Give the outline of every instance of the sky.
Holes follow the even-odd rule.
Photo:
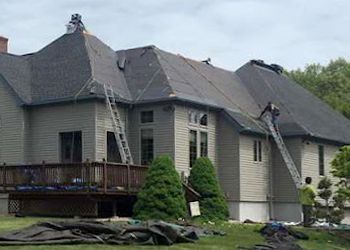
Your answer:
[[[62,0],[0,0],[0,35],[9,37],[9,52],[15,54],[24,54],[37,51],[65,33],[71,14],[78,13],[82,15],[84,24],[88,30],[115,50],[131,48],[153,44],[159,48],[197,60],[204,60],[210,56],[213,65],[231,70],[235,70],[251,59],[261,59],[268,63],[276,63],[287,69],[303,68],[306,64],[315,63],[327,64],[330,60],[340,57],[350,59],[350,34],[349,30],[350,18],[350,0],[198,0]]]

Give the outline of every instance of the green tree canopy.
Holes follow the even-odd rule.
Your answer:
[[[184,193],[181,180],[174,166],[172,159],[167,156],[158,156],[152,163],[148,171],[143,189],[138,193],[137,200],[134,206],[134,214],[135,218],[143,220],[150,219],[172,220],[176,220],[180,218],[185,218],[187,213],[186,204]]]
[[[345,200],[350,201],[350,146],[345,146],[341,148],[339,152],[333,160],[331,164],[332,164],[332,171],[331,171],[334,176],[339,178],[339,183],[337,184],[339,188],[337,192],[340,197],[344,197]]]
[[[191,170],[189,178],[189,182],[192,187],[201,195],[200,201],[200,205],[201,213],[202,218],[210,220],[226,220],[228,217],[228,209],[226,201],[222,191],[219,185],[214,166],[209,159],[205,157],[201,157],[196,160]]]
[[[342,58],[331,61],[328,65],[324,66],[317,64],[311,64],[306,66],[304,70],[299,69],[286,72],[288,76],[327,103],[336,110],[340,112],[345,116],[350,119],[350,63]]]

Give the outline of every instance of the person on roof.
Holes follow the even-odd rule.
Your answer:
[[[271,115],[271,121],[274,127],[275,131],[279,132],[278,131],[277,124],[277,118],[280,114],[280,110],[279,109],[276,105],[272,104],[273,103],[269,101],[267,105],[261,113],[259,117],[259,119],[267,112],[269,112]]]
[[[309,227],[313,222],[312,217],[313,208],[315,201],[316,193],[314,188],[311,184],[312,182],[312,178],[310,177],[306,177],[305,179],[305,183],[299,190],[299,196],[300,202],[302,206],[303,216],[303,224],[305,227]]]

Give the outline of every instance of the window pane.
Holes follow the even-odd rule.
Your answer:
[[[324,166],[324,147],[321,145],[318,146],[319,162],[319,175],[325,176],[323,175],[325,175]]]
[[[209,125],[208,124],[208,118],[207,114],[201,114],[200,121],[200,125],[205,126]]]
[[[82,162],[82,135],[81,131],[73,131],[75,132],[71,132],[59,133],[60,137],[61,153],[60,151],[61,158],[61,162],[66,163],[78,162]]]
[[[254,148],[253,149],[254,153],[253,151],[254,157],[254,161],[257,161],[258,157],[257,156],[257,141],[254,141]]]
[[[118,146],[116,141],[115,136],[113,132],[107,132],[107,161],[110,162],[121,163],[121,158]]]
[[[153,116],[153,111],[142,111],[141,114],[141,123],[150,123],[154,121]]]
[[[154,148],[153,129],[142,129],[141,132],[141,164],[145,165],[149,164],[153,161],[154,153]]]
[[[197,131],[191,130],[190,129],[189,138],[189,151],[190,163],[190,167],[192,167],[194,163],[197,158]]]
[[[198,115],[197,113],[193,111],[189,111],[189,117],[188,115],[189,119],[189,123],[196,124],[198,123]]]
[[[200,156],[203,157],[207,157],[208,155],[208,136],[206,132],[201,132],[200,135],[201,135],[200,148]]]

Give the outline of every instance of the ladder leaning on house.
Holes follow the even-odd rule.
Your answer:
[[[271,114],[267,112],[264,116],[263,114],[262,120],[265,122],[269,129],[274,139],[285,163],[290,173],[296,187],[297,187],[298,190],[302,185],[301,177],[291,156],[282,138],[282,137],[278,131],[276,131],[275,127],[272,122],[272,119]]]
[[[120,117],[117,106],[116,100],[113,89],[112,89],[111,85],[103,84],[106,102],[106,103],[108,111],[109,112],[111,117],[113,130],[114,134],[118,147],[122,162],[122,163],[127,164],[133,164],[133,161],[130,149],[128,143],[127,138],[124,127],[122,126]]]

